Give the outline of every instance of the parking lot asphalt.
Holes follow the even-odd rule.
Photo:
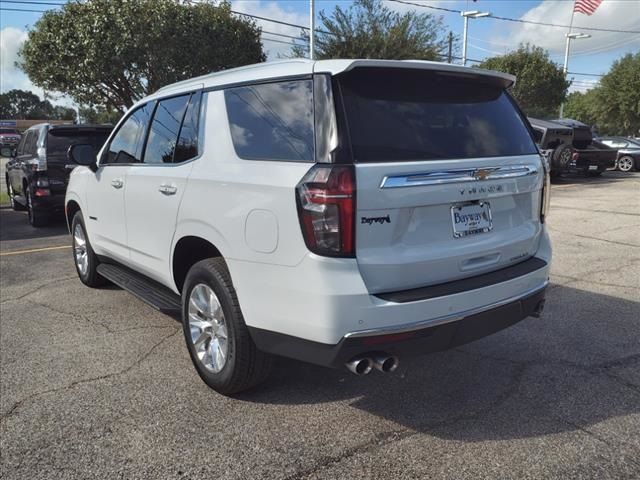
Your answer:
[[[640,173],[607,172],[599,179],[569,178],[552,187],[552,207],[548,222],[555,251],[546,309],[541,319],[529,318],[507,330],[455,350],[406,360],[393,375],[374,372],[364,378],[281,358],[267,383],[232,399],[209,390],[193,370],[177,320],[159,313],[119,288],[88,289],[76,278],[64,224],[38,230],[27,227],[25,214],[0,208],[0,476],[5,479],[71,478],[389,479],[462,478],[640,478]]]

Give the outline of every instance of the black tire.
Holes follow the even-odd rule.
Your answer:
[[[82,283],[90,287],[95,288],[102,286],[106,283],[106,279],[98,274],[97,269],[99,261],[90,244],[85,225],[83,219],[81,211],[77,211],[72,220],[71,230],[72,240],[72,252],[75,268]],[[84,236],[87,258],[88,262],[86,272],[81,271],[76,260],[76,235],[74,234],[76,231],[76,227],[81,228]]]
[[[9,197],[10,203],[11,208],[15,211],[24,211],[25,207],[21,204],[15,200],[15,193],[10,183],[7,178],[6,185],[7,183],[7,192]]]
[[[26,204],[26,208],[28,213],[28,220],[31,225],[32,226],[37,228],[45,226],[48,222],[48,219],[46,215],[38,209],[33,206],[31,188],[28,186],[26,186],[25,191]]]
[[[182,315],[184,336],[191,359],[201,379],[212,389],[223,395],[229,395],[246,390],[264,381],[269,374],[273,363],[273,357],[257,349],[246,326],[226,264],[222,258],[210,258],[201,261],[192,266],[187,275],[182,293]],[[212,289],[221,305],[227,330],[227,356],[223,368],[216,373],[206,368],[196,354],[189,325],[189,301],[192,290],[199,284],[205,284]]]

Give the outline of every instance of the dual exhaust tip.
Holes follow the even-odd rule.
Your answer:
[[[357,375],[367,375],[374,368],[384,373],[389,373],[395,371],[399,364],[399,359],[395,356],[382,353],[378,353],[371,356],[357,356],[355,357],[345,364],[348,370]]]

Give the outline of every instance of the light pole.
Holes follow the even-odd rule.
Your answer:
[[[310,11],[310,20],[309,53],[309,57],[312,61],[314,58],[314,47],[315,41],[314,43],[315,20],[315,15],[314,0],[310,0],[310,5],[309,3]]]
[[[468,21],[469,18],[479,18],[491,16],[491,12],[482,12],[475,10],[471,11],[464,11],[460,12],[464,18],[463,41],[462,64],[464,66],[466,65],[467,55],[467,43]]]
[[[566,39],[565,53],[563,71],[565,79],[568,71],[568,65],[570,49],[570,43],[572,39],[583,39],[590,38],[592,35],[581,33],[570,33],[565,35]],[[562,102],[560,107],[559,118],[563,118],[564,102]]]

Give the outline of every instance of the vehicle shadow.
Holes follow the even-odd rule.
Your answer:
[[[640,361],[640,345],[637,340],[640,303],[562,286],[553,285],[549,291],[546,311],[541,319],[530,318],[507,330],[454,350],[411,359],[401,359],[401,367],[391,375],[375,371],[364,377],[357,377],[345,371],[333,370],[279,358],[275,371],[265,385],[237,397],[247,402],[290,405],[346,401],[350,406],[404,426],[408,429],[449,439],[467,441],[501,440],[536,436],[586,428],[609,418],[640,413],[640,386],[627,378]]]
[[[63,216],[51,218],[50,222],[45,227],[35,228],[28,223],[26,212],[15,212],[9,207],[2,207],[0,210],[0,241],[23,240],[37,239],[41,238],[64,235],[68,234],[67,227]]]

